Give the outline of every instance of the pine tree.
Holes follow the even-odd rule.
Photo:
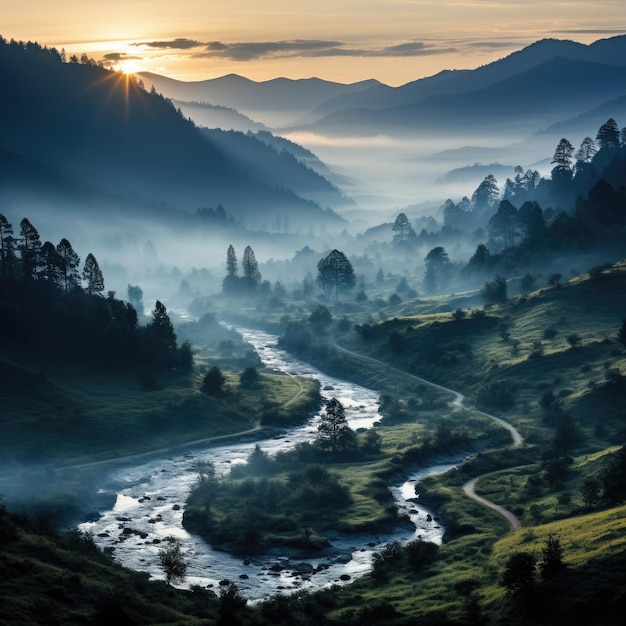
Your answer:
[[[472,196],[472,203],[473,209],[479,213],[485,213],[491,210],[495,205],[499,197],[499,190],[496,178],[490,174],[482,181]]]
[[[52,242],[46,241],[41,248],[40,257],[40,269],[37,277],[47,281],[57,287],[62,287],[62,259]]]
[[[249,291],[253,291],[257,289],[261,281],[261,275],[258,268],[258,264],[255,258],[254,252],[250,246],[247,246],[244,251],[243,264],[243,277],[245,284]]]
[[[618,148],[620,147],[620,130],[616,122],[612,117],[607,122],[600,127],[597,134],[596,139],[601,149],[605,149],[606,150]]]
[[[552,163],[556,164],[555,169],[559,168],[567,170],[571,170],[571,160],[575,150],[574,147],[568,139],[562,138],[556,148],[553,158]]]
[[[104,288],[104,281],[103,276],[96,259],[90,252],[85,261],[82,276],[83,280],[87,283],[86,290],[89,295],[102,295]]]
[[[80,262],[80,258],[67,239],[63,238],[57,246],[56,249],[61,261],[60,267],[61,277],[61,282],[66,295],[70,288],[79,284],[80,279],[78,269]]]
[[[398,234],[394,235],[394,240],[400,243],[404,241],[411,230],[411,225],[409,220],[404,213],[400,213],[397,217],[391,229]]]
[[[13,275],[17,260],[15,252],[15,240],[13,236],[14,232],[12,226],[4,215],[0,213],[0,271],[3,277]]]
[[[427,291],[432,292],[442,288],[449,265],[449,257],[443,246],[438,246],[429,251],[424,259],[425,263],[425,268],[424,285]]]
[[[318,273],[317,281],[324,291],[327,297],[334,290],[335,301],[339,301],[339,294],[354,288],[356,282],[356,278],[353,267],[343,252],[335,249],[326,257],[320,260],[317,265]]]
[[[354,444],[355,439],[354,431],[349,427],[345,414],[344,408],[340,401],[335,398],[332,398],[326,402],[325,412],[322,416],[318,431],[320,433],[318,441],[321,447],[334,452],[346,450]]]
[[[238,265],[236,256],[235,251],[232,245],[229,245],[227,252],[227,277],[236,277],[238,273]]]
[[[40,261],[41,243],[39,234],[37,230],[26,217],[20,223],[20,235],[17,246],[20,253],[21,258],[22,276],[27,280],[33,280],[37,275]]]

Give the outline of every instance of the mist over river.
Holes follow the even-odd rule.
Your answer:
[[[234,464],[243,463],[257,444],[270,455],[289,449],[301,442],[313,440],[317,435],[319,413],[302,426],[290,429],[273,438],[200,448],[148,460],[130,461],[128,466],[114,470],[103,479],[99,492],[101,498],[115,503],[112,508],[99,510],[100,519],[80,524],[79,530],[91,534],[100,549],[109,549],[118,562],[131,569],[148,572],[154,578],[164,578],[158,556],[162,541],[169,536],[180,537],[188,566],[187,575],[181,587],[196,585],[216,590],[227,581],[236,583],[241,593],[250,600],[261,600],[280,592],[286,593],[302,589],[312,591],[334,584],[344,584],[372,570],[372,554],[391,541],[406,543],[418,538],[441,544],[444,530],[429,511],[412,501],[415,497],[414,484],[425,476],[446,471],[454,465],[436,465],[412,474],[405,483],[390,486],[400,512],[409,515],[412,524],[401,524],[394,532],[374,535],[337,535],[329,538],[333,546],[313,558],[298,556],[297,550],[275,551],[246,558],[215,549],[204,538],[188,533],[182,526],[184,506],[190,487],[198,477],[192,466],[198,461],[211,460],[215,465],[218,475],[227,473]],[[262,331],[238,329],[257,352],[266,367],[290,375],[319,379],[323,398],[336,397],[346,409],[346,416],[352,429],[371,428],[380,420],[378,392],[328,376],[277,347],[277,337]]]

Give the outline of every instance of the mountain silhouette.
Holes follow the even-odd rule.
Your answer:
[[[306,228],[322,223],[339,225],[343,222],[334,212],[298,195],[289,179],[299,166],[290,163],[291,173],[281,177],[279,153],[257,140],[258,163],[247,156],[242,162],[238,147],[229,147],[228,142],[202,131],[175,109],[171,102],[157,94],[147,92],[136,79],[86,63],[63,63],[59,54],[33,43],[21,44],[2,41],[0,45],[0,78],[4,94],[0,102],[0,147],[17,163],[18,157],[44,165],[77,185],[109,194],[167,204],[184,211],[193,212],[200,206],[224,205],[230,214],[253,226],[271,222],[275,215],[289,215],[291,225]],[[324,188],[338,199],[342,196],[332,185],[300,164],[297,178],[302,188]],[[271,182],[264,178],[263,171],[272,171]],[[307,173],[311,173],[312,183],[305,182]]]

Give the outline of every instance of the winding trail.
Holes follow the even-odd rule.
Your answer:
[[[457,391],[424,379],[389,365],[377,359],[354,352],[335,344],[338,350],[354,357],[374,363],[422,384],[453,394],[455,399],[450,404],[461,409],[466,396]],[[513,512],[480,496],[475,493],[475,485],[480,479],[490,476],[509,471],[514,468],[505,469],[481,475],[472,479],[463,485],[463,491],[469,497],[504,516],[510,523],[512,530],[518,530],[522,528],[521,521]],[[494,421],[509,431],[512,438],[511,448],[523,446],[523,438],[517,429],[511,424],[502,419],[482,411],[476,411]]]

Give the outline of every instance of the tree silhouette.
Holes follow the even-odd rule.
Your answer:
[[[490,219],[488,225],[489,232],[493,235],[502,236],[505,249],[515,246],[515,239],[519,234],[518,228],[519,224],[519,211],[507,200],[502,200],[499,205],[498,210]]]
[[[21,259],[22,275],[24,279],[31,280],[35,278],[39,267],[41,246],[40,236],[36,228],[30,222],[27,218],[23,218],[20,224],[20,235],[17,246],[20,253]]]
[[[38,273],[38,277],[47,281],[57,287],[62,287],[62,258],[58,253],[52,242],[46,241],[41,248],[40,257],[40,269]]]
[[[80,258],[73,248],[71,244],[67,239],[63,238],[57,246],[56,249],[60,259],[60,265],[61,283],[66,295],[70,288],[79,284],[79,274],[78,269],[80,262]]]
[[[243,279],[246,286],[249,291],[253,291],[257,289],[261,281],[261,275],[258,268],[258,262],[257,262],[252,248],[248,245],[244,251],[243,264]]]
[[[0,270],[3,277],[13,275],[17,259],[15,252],[15,240],[13,236],[14,232],[12,226],[4,215],[0,213]]]
[[[571,170],[571,160],[575,150],[574,147],[568,139],[562,138],[556,148],[553,158],[552,163],[555,164],[555,169],[559,168],[567,170]]]
[[[597,133],[596,139],[601,149],[609,150],[621,147],[620,146],[620,131],[616,121],[612,118],[611,118],[600,127]]]
[[[479,213],[487,213],[494,207],[499,197],[499,190],[496,178],[491,173],[483,180],[473,194],[471,199],[474,210]]]
[[[166,577],[166,581],[168,585],[175,580],[182,580],[185,578],[187,567],[182,551],[182,547],[181,540],[173,536],[166,537],[167,545],[159,550],[159,559],[160,565],[164,572]]]
[[[322,416],[318,431],[320,434],[318,440],[320,446],[334,453],[345,450],[353,445],[355,441],[354,431],[351,430],[346,419],[344,408],[340,401],[335,398],[332,398],[326,402],[325,412]]]
[[[398,234],[394,235],[394,240],[400,243],[404,241],[411,230],[411,225],[405,213],[400,213],[397,217],[392,227],[392,231]]]
[[[214,396],[222,394],[225,382],[225,378],[221,370],[218,366],[212,366],[203,378],[202,391],[209,395]]]
[[[449,265],[449,257],[443,246],[437,246],[429,251],[424,259],[425,263],[425,268],[424,285],[428,292],[434,292],[442,287],[447,269]]]
[[[89,295],[102,295],[104,288],[104,281],[103,276],[96,259],[90,252],[85,261],[82,275],[83,279],[86,283],[86,290]]]
[[[326,297],[334,291],[335,301],[339,301],[339,294],[355,287],[356,281],[354,270],[352,265],[343,252],[335,249],[326,257],[320,260],[317,265],[318,273],[317,281],[324,291]]]

